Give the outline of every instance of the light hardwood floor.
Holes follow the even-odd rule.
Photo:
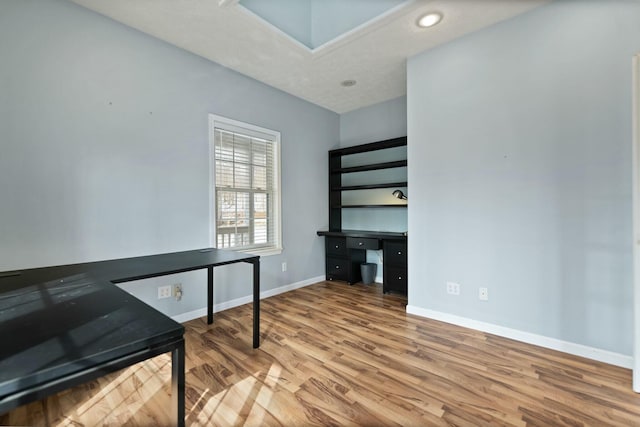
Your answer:
[[[251,348],[251,304],[217,313],[213,326],[200,319],[186,323],[187,369],[186,380],[187,426],[219,425],[286,426],[328,425],[476,426],[489,425],[539,426],[563,425],[572,426],[640,426],[640,396],[631,391],[631,372],[625,369],[406,314],[404,298],[382,294],[380,286],[347,285],[340,282],[323,282],[263,300],[261,349]],[[0,416],[0,424],[19,425],[75,426],[120,425],[160,426],[169,424],[170,357],[164,355]]]

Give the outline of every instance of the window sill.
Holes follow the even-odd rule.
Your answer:
[[[258,255],[263,257],[266,256],[278,255],[282,253],[283,249],[281,248],[268,248],[262,249],[258,248],[254,248],[252,249],[236,250],[239,252],[255,255]],[[231,250],[233,250],[232,247]]]

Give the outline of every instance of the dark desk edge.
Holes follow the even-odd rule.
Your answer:
[[[222,266],[241,262],[252,263],[260,262],[260,255],[233,251],[225,249],[208,248],[201,249],[135,256],[131,257],[89,261],[71,264],[49,265],[41,266],[18,270],[0,271],[0,279],[7,284],[13,279],[19,279],[23,276],[39,272],[70,269],[76,269],[75,273],[87,273],[95,279],[105,280],[116,284],[130,281],[139,280],[171,274],[176,274],[201,269],[210,266]],[[190,254],[207,256],[209,252],[223,253],[229,258],[197,263],[187,267],[160,269],[154,269],[153,272],[131,275],[124,272],[102,273],[97,271],[99,266],[109,263],[116,265],[120,262],[124,263],[160,257],[180,256],[186,254]]]
[[[407,240],[407,232],[392,232],[380,231],[358,230],[350,230],[330,231],[326,231],[322,230],[317,232],[317,236],[338,237],[346,237],[369,238],[392,240]]]
[[[202,264],[194,266],[176,269],[164,270],[159,273],[153,273],[121,277],[110,279],[108,280],[112,283],[117,284],[133,281],[142,280],[150,278],[193,271],[213,266],[220,266],[243,262],[253,264],[259,262],[261,256],[255,255],[248,255],[248,256],[239,258],[235,260],[221,261],[219,262]]]

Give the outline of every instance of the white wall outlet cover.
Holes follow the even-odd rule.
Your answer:
[[[171,286],[160,286],[162,287],[158,287],[158,299],[162,299],[171,297],[172,291]]]
[[[446,289],[448,294],[455,295],[459,295],[460,293],[460,284],[453,282],[447,282],[446,285]]]

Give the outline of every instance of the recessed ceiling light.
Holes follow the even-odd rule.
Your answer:
[[[442,20],[443,15],[438,12],[431,12],[421,16],[416,23],[419,27],[426,28],[436,25]]]
[[[356,85],[356,80],[351,80],[351,79],[349,80],[345,80],[341,82],[341,86],[346,87],[350,87]]]

